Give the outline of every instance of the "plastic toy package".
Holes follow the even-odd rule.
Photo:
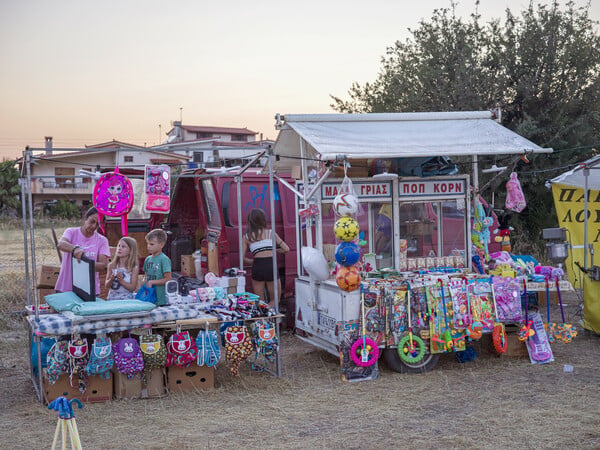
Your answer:
[[[354,362],[351,356],[351,350],[354,343],[360,338],[361,334],[358,329],[354,331],[342,333],[341,337],[340,352],[340,357],[341,379],[345,382],[366,381],[376,379],[378,376],[378,364],[376,363],[366,367],[362,367],[354,363]]]
[[[516,279],[512,278],[493,277],[493,284],[497,309],[498,320],[503,323],[520,323],[523,319],[522,315],[520,289],[519,283]]]
[[[530,358],[531,364],[546,364],[554,361],[553,354],[551,348],[541,316],[538,312],[530,314],[530,320],[533,322],[532,327],[534,334],[527,339],[526,344]]]
[[[146,212],[168,213],[170,209],[170,168],[166,165],[145,165],[145,200],[144,204]]]

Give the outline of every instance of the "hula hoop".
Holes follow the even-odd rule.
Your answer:
[[[410,335],[406,335],[399,340],[397,348],[397,352],[401,360],[407,363],[412,364],[416,363],[420,361],[424,358],[426,351],[426,347],[424,341],[419,337],[414,335],[412,336],[413,346],[413,351],[411,354],[410,343]]]
[[[377,361],[379,354],[379,349],[377,345],[373,340],[369,338],[364,338],[365,346],[371,346],[371,351],[370,358],[366,361],[362,361],[362,352],[366,350],[363,346],[363,338],[361,337],[355,341],[351,348],[350,355],[353,362],[357,365],[361,367],[368,367],[372,365]]]
[[[494,327],[492,334],[492,338],[493,344],[495,350],[499,355],[504,353],[508,350],[508,345],[505,328],[500,323]]]

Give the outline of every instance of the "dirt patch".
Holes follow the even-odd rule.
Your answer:
[[[556,362],[546,365],[532,365],[527,358],[496,357],[485,342],[477,344],[478,358],[462,365],[451,354],[442,356],[438,365],[432,372],[419,375],[405,375],[392,372],[380,360],[380,377],[373,382],[341,383],[337,358],[301,341],[287,331],[282,338],[282,379],[251,371],[250,364],[242,364],[240,378],[233,378],[222,361],[216,371],[216,388],[212,391],[173,395],[160,399],[111,402],[87,405],[76,413],[82,443],[85,449],[165,449],[242,447],[255,448],[498,448],[600,448],[600,373],[598,365],[600,338],[582,333],[570,344],[553,344]],[[20,318],[12,316],[0,328],[0,426],[4,430],[1,447],[6,448],[50,448],[57,417],[38,402],[29,376],[27,333]],[[578,298],[573,294],[565,294],[569,321],[578,322]],[[575,367],[572,373],[563,372],[564,363]],[[12,305],[0,309],[4,320]],[[48,254],[49,262],[54,249],[50,245]],[[552,317],[560,317],[556,307]],[[13,262],[2,257],[9,267]],[[12,283],[2,280],[5,288]]]

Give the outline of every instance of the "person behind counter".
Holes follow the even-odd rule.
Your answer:
[[[156,288],[157,302],[157,306],[162,306],[167,304],[166,298],[165,285],[171,278],[171,262],[168,256],[161,252],[167,240],[167,235],[165,231],[161,229],[154,229],[147,234],[145,238],[147,243],[147,248],[150,255],[145,258],[143,269],[145,273],[145,284],[148,288],[153,286]]]
[[[268,290],[269,298],[269,306],[275,306],[275,301],[273,274],[272,241],[272,230],[267,229],[266,215],[261,209],[252,209],[248,216],[248,229],[243,238],[243,246],[242,253],[244,256],[244,262],[249,264],[252,263],[252,278],[253,290],[255,294],[259,295],[261,300],[265,300],[265,289]],[[283,254],[289,251],[288,245],[275,233],[277,252]],[[254,258],[247,258],[245,255],[249,249]],[[281,295],[281,283],[278,277],[278,291]]]
[[[118,300],[133,299],[137,286],[139,271],[138,261],[137,242],[132,237],[122,237],[118,243],[114,260],[109,263],[105,285],[109,290],[107,300]]]
[[[63,254],[60,272],[55,287],[56,292],[65,292],[72,291],[72,256],[80,261],[83,255],[95,261],[95,276],[96,294],[99,295],[100,291],[100,281],[98,273],[106,268],[110,252],[107,238],[97,232],[98,224],[98,211],[93,207],[85,212],[82,225],[78,227],[67,228],[58,243],[57,247]]]

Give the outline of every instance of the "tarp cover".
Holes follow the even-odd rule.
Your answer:
[[[583,188],[585,185],[585,181],[584,168],[590,168],[588,179],[588,189],[596,190],[600,190],[600,155],[599,155],[585,161],[573,169],[562,174],[549,181],[550,184],[560,184],[568,186]]]
[[[299,158],[300,154],[300,137],[306,141],[308,150],[316,152],[322,160],[331,160],[340,155],[345,155],[350,159],[436,156],[481,155],[514,154],[552,152],[552,149],[544,149],[497,123],[489,111],[477,112],[407,113],[333,114],[284,115],[280,133],[275,144],[274,153],[280,157],[276,167],[281,168],[297,165],[299,161],[285,157]]]

